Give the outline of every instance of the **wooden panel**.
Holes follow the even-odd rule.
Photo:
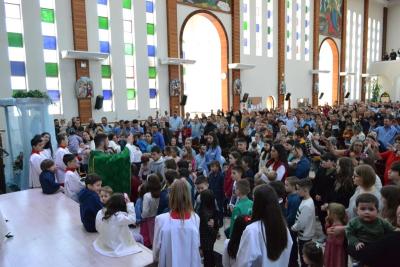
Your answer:
[[[78,99],[78,105],[79,109],[78,109],[80,120],[85,123],[89,121],[90,118],[92,118],[92,109],[91,98],[86,98],[88,99]]]
[[[314,17],[313,22],[314,26],[313,31],[313,69],[319,69],[319,52],[320,48],[319,43],[319,25],[320,5],[320,1],[314,1]],[[313,77],[313,81],[311,90],[312,94],[312,105],[314,106],[318,106],[318,92],[315,91],[315,87],[318,82],[319,84],[319,75],[314,73]]]
[[[345,72],[346,70],[346,64],[345,66],[346,58],[346,52],[347,36],[346,31],[344,26],[343,26],[341,38],[340,65],[340,72]],[[343,104],[344,102],[344,93],[345,95],[344,88],[344,82],[346,81],[346,77],[344,76],[340,76],[339,93],[339,104]],[[342,13],[342,25],[347,25],[347,0],[343,0]]]
[[[72,18],[73,33],[74,49],[81,51],[87,51],[88,49],[86,17],[86,8],[85,1],[81,0],[71,0]],[[80,118],[83,123],[87,123],[88,119],[92,118],[92,110],[91,99],[83,99],[86,101],[78,100],[78,111]],[[77,80],[82,77],[89,77],[89,60],[75,60],[76,81]]]
[[[8,225],[10,232],[16,236],[4,242],[0,250],[1,267],[32,266],[82,267],[139,266],[147,266],[153,262],[152,251],[139,244],[138,245],[142,251],[139,253],[118,258],[106,257],[96,252],[93,247],[94,240],[98,237],[98,233],[87,233],[84,229],[80,219],[79,204],[67,197],[61,192],[51,195],[44,195],[40,189],[32,189],[18,192],[0,195],[0,208],[4,217],[9,220]]]
[[[388,13],[388,9],[389,8],[385,7],[383,9],[383,20],[382,37],[382,53],[381,57],[382,59],[384,55],[387,50],[387,27]]]
[[[5,173],[3,157],[2,156],[4,155],[0,154],[0,194],[2,194],[6,192],[6,188]],[[1,133],[0,136],[0,148],[3,148]],[[0,128],[0,130],[2,133],[3,131]]]
[[[364,17],[363,28],[363,32],[362,53],[362,73],[366,73],[367,71],[368,53],[367,55],[368,49],[368,27],[369,7],[369,0],[364,0],[364,14],[363,19]],[[360,87],[361,97],[361,101],[365,101],[366,97],[366,78],[362,77],[361,84],[360,83],[361,89]]]
[[[231,0],[232,16],[231,15],[232,23],[232,63],[236,63],[240,62],[241,40],[240,37],[241,28],[240,19],[240,0]],[[236,111],[240,109],[240,95],[234,93],[234,89],[232,85],[231,91],[233,103],[231,108]],[[241,78],[241,74],[240,70],[232,70],[232,83],[236,80]]]
[[[283,107],[284,105],[284,96],[285,95],[281,94],[280,86],[284,78],[285,70],[285,57],[286,59],[285,38],[286,34],[285,33],[285,27],[286,23],[285,16],[285,1],[281,0],[283,1],[278,1],[278,68],[278,73],[277,71],[278,79],[277,89],[278,101],[278,107]]]

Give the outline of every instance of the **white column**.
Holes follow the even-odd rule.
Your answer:
[[[146,5],[145,1],[133,1],[134,5],[134,14],[135,22],[134,24],[135,40],[136,68],[137,86],[138,115],[138,119],[143,119],[147,117],[150,113],[150,100],[149,93],[148,70],[147,41],[146,13]]]
[[[57,117],[63,117],[69,119],[70,117],[78,115],[78,110],[75,92],[74,88],[75,84],[75,65],[74,60],[68,59],[62,59],[60,55],[59,60],[60,83],[63,114],[54,116]],[[57,25],[57,39],[58,51],[67,50],[74,50],[73,35],[72,23],[71,4],[70,0],[57,1],[55,3],[55,8]]]
[[[11,77],[10,65],[8,55],[8,39],[6,30],[5,15],[5,11],[4,4],[3,0],[0,0],[0,17],[5,19],[0,19],[0,70],[1,68],[0,75],[0,84],[2,85],[2,89],[0,91],[0,98],[11,97],[12,93],[10,76]],[[2,117],[0,113],[1,119]]]
[[[111,40],[111,50],[112,66],[111,64],[113,87],[115,120],[120,119],[124,117],[127,111],[127,99],[125,67],[124,48],[124,32],[122,10],[122,0],[115,0],[109,1],[110,7],[110,18]]]
[[[26,62],[27,84],[29,90],[34,90],[47,91],[45,80],[46,75],[45,72],[45,67],[43,55],[43,42],[42,40],[40,8],[39,1],[21,1],[22,15],[23,19],[24,33],[24,41],[26,57]]]

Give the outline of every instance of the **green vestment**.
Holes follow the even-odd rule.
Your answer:
[[[95,173],[99,175],[102,179],[102,185],[105,186],[106,185],[112,188],[114,192],[128,193],[130,196],[131,186],[131,168],[129,148],[125,148],[121,153],[117,154],[108,154],[102,151],[95,150],[90,152],[89,163],[89,173]]]

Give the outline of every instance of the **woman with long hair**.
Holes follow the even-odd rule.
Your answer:
[[[292,244],[292,240],[280,207],[277,194],[269,185],[260,185],[255,188],[254,193],[254,202],[252,214],[252,222],[245,230],[242,236],[236,259],[237,266],[266,266],[273,267],[288,266]]]
[[[270,155],[271,159],[267,161],[266,166],[269,172],[274,171],[277,175],[276,180],[281,181],[287,176],[288,166],[287,157],[287,153],[283,145],[279,144],[274,144],[271,149]]]
[[[41,153],[42,155],[48,159],[53,159],[54,156],[53,149],[51,142],[51,137],[50,133],[46,132],[44,132],[41,134],[43,145],[44,143],[43,149]]]
[[[203,167],[204,169],[208,171],[208,166],[212,161],[217,160],[222,165],[225,161],[221,154],[222,152],[221,148],[219,145],[218,139],[215,133],[211,132],[208,134],[207,141],[207,149],[205,157],[205,163]]]
[[[199,232],[200,220],[198,215],[194,213],[192,205],[191,196],[185,179],[177,179],[172,183],[169,198],[169,202],[170,212],[162,214],[157,216],[155,222],[153,249],[153,254],[154,262],[158,262],[158,266],[163,267],[178,267],[183,266],[194,267],[198,267],[202,266],[199,248],[200,246],[200,237]]]
[[[382,197],[383,206],[382,213],[382,217],[388,221],[394,226],[396,226],[397,219],[396,215],[396,211],[400,204],[400,189],[398,186],[392,185],[387,185],[389,186],[385,186],[380,190]]]

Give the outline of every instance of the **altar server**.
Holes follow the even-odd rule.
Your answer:
[[[57,182],[60,183],[64,183],[66,166],[63,161],[63,157],[67,154],[71,154],[68,148],[68,139],[65,133],[61,133],[57,135],[57,139],[58,147],[55,154],[56,174]]]
[[[42,171],[40,167],[42,161],[46,159],[41,153],[43,150],[43,144],[41,135],[35,135],[31,141],[32,152],[30,157],[29,164],[29,186],[32,188],[36,188],[41,186],[40,184],[39,177]]]

